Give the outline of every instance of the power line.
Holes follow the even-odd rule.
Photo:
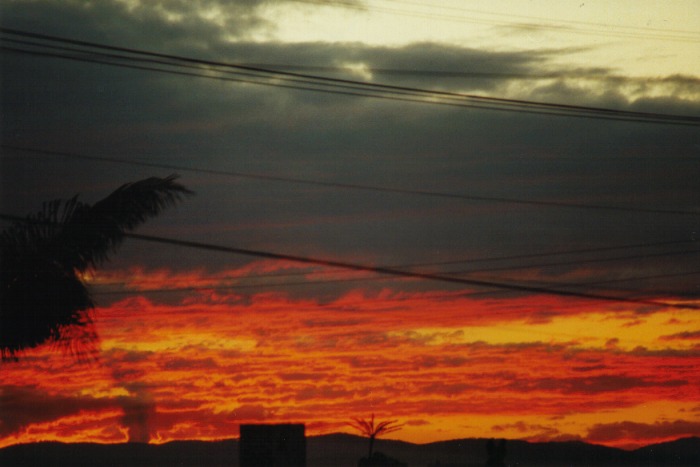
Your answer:
[[[426,190],[406,189],[402,188],[307,179],[279,176],[274,175],[202,168],[133,160],[127,160],[111,157],[94,156],[76,153],[49,150],[4,144],[0,144],[3,149],[13,150],[38,154],[129,165],[164,169],[259,180],[316,186],[327,188],[334,188],[420,196],[448,199],[454,199],[479,202],[489,202],[509,204],[539,206],[557,208],[569,208],[602,211],[610,211],[655,214],[683,215],[700,216],[700,212],[677,209],[658,209],[564,202],[559,201],[533,200],[444,192]]]
[[[542,252],[538,253],[465,259],[437,262],[430,262],[390,265],[386,267],[403,269],[430,266],[440,266],[464,263],[477,264],[487,262],[497,262],[507,260],[524,259],[557,256],[568,256],[577,254],[629,249],[647,248],[697,242],[694,240],[659,242],[623,245],[552,252]],[[584,263],[606,262],[622,259],[639,259],[654,256],[660,256],[680,254],[676,252],[660,253],[659,254],[633,255],[623,257],[588,259],[556,263],[547,263],[551,265],[572,265]],[[248,274],[234,279],[262,279],[307,276],[319,271],[307,271],[286,272],[262,274]],[[528,269],[542,267],[543,264],[527,264],[504,267],[496,269],[502,271]],[[449,274],[471,274],[495,271],[493,267],[473,270],[453,272],[442,272]],[[100,285],[125,285],[121,282],[100,282]],[[323,273],[332,273],[342,271],[338,269],[325,269]],[[364,278],[347,279],[349,282],[367,279]],[[553,287],[559,284],[551,283]]]
[[[548,30],[572,34],[643,39],[652,39],[683,42],[696,42],[700,41],[695,31],[677,30],[669,30],[654,28],[638,28],[626,26],[614,26],[620,29],[613,31],[606,28],[614,27],[608,24],[577,21],[558,20],[555,24],[551,20],[545,23],[519,23],[486,18],[479,18],[472,16],[474,14],[521,18],[527,21],[535,20],[540,21],[548,19],[523,15],[503,14],[485,12],[480,10],[452,7],[441,7],[449,10],[467,12],[471,16],[444,14],[402,9],[384,6],[360,5],[350,1],[334,0],[296,0],[297,2],[328,6],[338,6],[359,11],[372,11],[384,14],[419,18],[424,19],[496,26],[508,26],[531,30]],[[435,5],[427,5],[414,2],[396,2],[417,6],[429,6],[434,9]],[[593,29],[589,26],[598,27],[598,29]]]
[[[387,90],[379,92],[372,89],[366,90],[351,90],[360,88],[345,84],[331,84],[320,82],[308,82],[308,86],[296,84],[282,84],[276,81],[295,82],[300,80],[276,77],[273,81],[264,81],[173,70],[141,65],[133,65],[124,63],[107,61],[88,57],[30,50],[1,46],[0,51],[71,60],[138,70],[170,74],[180,76],[204,78],[221,81],[257,85],[354,97],[364,97],[392,101],[424,104],[462,108],[477,109],[517,113],[604,120],[681,125],[697,125],[687,119],[692,117],[683,117],[679,120],[669,119],[670,114],[664,114],[663,118],[624,116],[609,114],[599,114],[573,113],[564,109],[562,110],[535,109],[536,103],[530,105],[513,103],[504,108],[497,103],[489,105],[466,102],[459,102],[447,96],[437,96],[440,100],[430,99],[424,96],[413,95],[406,91],[394,90]],[[253,75],[234,72],[224,72],[228,74]],[[271,80],[272,78],[261,76],[256,77]],[[184,66],[169,64],[169,66]],[[193,68],[188,66],[184,68]]]
[[[351,270],[369,272],[391,276],[402,277],[489,288],[509,290],[519,292],[572,297],[601,301],[618,302],[641,304],[659,307],[666,307],[682,309],[700,309],[699,305],[683,304],[626,298],[600,294],[595,294],[508,283],[462,278],[429,273],[413,272],[400,269],[318,258],[234,247],[157,236],[127,233],[124,237],[150,242],[204,250],[225,253],[319,265]],[[23,222],[33,222],[19,216],[0,214],[0,218],[8,220]]]
[[[661,307],[700,309],[700,306],[661,302],[650,300],[640,300],[597,294],[591,294],[546,288],[471,279],[467,279],[427,273],[412,272],[399,269],[365,265],[347,262],[256,250],[224,246],[163,237],[137,234],[126,234],[127,237],[145,241],[191,248],[250,256],[312,264],[334,267],[351,270],[362,271],[394,276],[420,279],[490,288],[503,289],[519,292],[566,296],[603,301],[624,302],[651,305]]]
[[[694,123],[695,117],[669,114],[659,114],[567,105],[470,95],[432,90],[412,91],[408,88],[364,82],[365,89],[358,85],[308,81],[284,77],[271,77],[240,72],[215,70],[220,73],[252,77],[257,79],[248,79],[173,70],[106,60],[92,57],[94,53],[89,56],[55,53],[2,46],[0,50],[7,52],[62,59],[182,76],[203,78],[221,81],[314,92],[353,97],[363,97],[393,101],[516,113],[592,119],[693,126],[700,124],[700,119]],[[210,71],[199,67],[148,60],[131,60],[133,61],[158,63],[169,66]],[[307,84],[283,84],[278,81]],[[337,81],[351,83],[351,80],[336,79]],[[279,73],[292,74],[292,73],[273,70]],[[384,90],[373,89],[380,85]],[[427,91],[436,95],[426,95]],[[110,58],[110,54],[101,54]],[[122,55],[121,59],[130,59]],[[325,77],[317,79],[334,79]],[[488,100],[479,104],[480,100]]]
[[[692,30],[666,29],[659,28],[627,26],[596,22],[558,19],[554,20],[550,17],[542,17],[527,15],[522,15],[511,13],[500,13],[469,8],[430,4],[403,0],[385,0],[383,1],[394,3],[444,9],[448,10],[465,12],[471,14],[475,13],[484,15],[508,18],[518,18],[537,21],[543,21],[547,23],[562,24],[571,24],[589,26],[597,26],[609,28],[618,28],[636,31],[646,33],[651,31],[656,32],[685,34],[695,36],[700,35],[700,31]]]
[[[275,286],[295,286],[372,281],[386,279],[374,277],[361,277],[357,278],[310,280],[296,282],[256,283],[250,284],[240,283],[210,286],[176,288],[138,289],[134,292],[186,291],[216,289],[263,288]],[[665,252],[653,254],[587,259],[565,262],[523,265],[462,271],[449,271],[441,274],[477,274],[485,272],[529,269],[547,266],[553,266],[587,264],[620,260],[625,259],[636,259],[684,254],[695,254],[700,252],[697,250]],[[690,276],[700,274],[700,270],[691,272],[659,274],[648,276],[642,276],[571,283],[551,282],[531,282],[548,287],[585,287],[643,280]],[[568,252],[550,253],[543,253],[536,256],[550,256],[572,254],[579,252],[602,251],[613,249],[622,249],[655,246],[673,243],[689,243],[687,242],[664,242],[592,249],[572,250]],[[248,275],[233,278],[232,280],[266,279],[297,276],[307,276],[315,272],[304,272]],[[404,269],[419,266],[440,265],[445,263],[425,263],[421,264],[412,264],[394,265],[385,267]],[[480,258],[471,262],[490,261],[496,261],[506,258],[532,257],[532,255],[516,255],[508,257]],[[125,281],[117,282],[99,282],[99,286],[127,286]],[[129,291],[104,292],[107,293],[129,293]],[[325,273],[332,273],[340,270],[326,270]],[[503,277],[488,280],[502,281]]]
[[[392,268],[372,266],[346,262],[256,250],[224,246],[155,236],[136,234],[127,234],[127,237],[145,241],[198,249],[273,259],[320,265],[352,270],[370,272],[392,276],[403,277],[490,288],[503,289],[518,292],[565,296],[603,301],[624,302],[683,309],[700,309],[700,306],[624,298],[598,294],[592,294],[525,285],[503,283],[495,281],[486,281],[453,277],[436,274],[413,272]]]
[[[389,279],[391,277],[360,277],[358,278],[330,279],[250,284],[219,284],[196,286],[183,286],[148,288],[134,288],[126,290],[105,290],[94,292],[95,295],[125,295],[155,293],[179,293],[195,291],[222,290],[267,289],[274,287],[286,287],[334,284],[356,282],[372,282]],[[626,282],[684,277],[699,275],[700,271],[687,271],[689,272],[648,275],[644,276],[626,277],[626,278],[573,283],[549,282],[538,282],[539,285],[549,287],[582,288],[593,286],[606,285]],[[440,295],[440,297],[451,297],[455,296],[464,297],[510,293],[514,291],[507,290],[498,292],[491,291],[485,292],[475,292],[461,293],[457,295],[446,293]],[[135,283],[121,282],[105,283],[101,282],[96,286],[112,286],[133,287]],[[279,277],[270,275],[258,277]],[[256,276],[244,276],[245,279]]]
[[[259,73],[267,76],[282,77],[306,80],[306,84],[317,87],[311,89],[294,85],[282,85],[272,82],[254,82],[257,84],[358,96],[417,102],[432,104],[465,107],[471,107],[512,112],[522,112],[562,116],[685,125],[700,125],[700,117],[645,112],[625,111],[615,109],[565,104],[547,103],[523,100],[483,96],[419,88],[337,78],[284,71],[154,52],[138,49],[115,46],[65,38],[7,28],[0,28],[0,33],[52,42],[57,42],[76,46],[168,60],[170,66],[180,66],[184,63],[200,66],[230,69]],[[343,86],[361,86],[366,91],[371,91],[376,94],[341,91],[318,87],[319,85],[332,87]],[[70,56],[43,53],[55,57],[86,61],[96,61],[85,57]],[[186,75],[190,74],[168,70],[133,66],[129,67]],[[413,94],[414,98],[382,95],[387,92]],[[40,52],[14,48],[14,52],[39,54]],[[118,66],[130,66],[123,63],[100,63]],[[130,60],[134,57],[121,56],[121,60]],[[208,75],[191,74],[197,76],[212,78]],[[226,79],[221,76],[213,79]]]
[[[457,275],[465,275],[480,274],[486,272],[519,270],[558,266],[563,266],[587,264],[625,260],[693,254],[700,253],[700,249],[679,251],[665,252],[590,259],[582,259],[563,262],[557,262],[497,267],[455,271],[445,271],[440,274]],[[308,271],[291,273],[281,273],[248,275],[235,278],[235,280],[265,279],[285,277],[306,276],[313,273]],[[548,282],[543,284],[553,287],[562,286],[572,287],[612,283],[607,280],[602,282],[588,282],[572,284],[566,284],[554,282]],[[384,267],[403,269],[425,266],[444,265],[444,261],[434,263],[412,264],[393,265]],[[532,255],[515,255],[510,257],[484,258],[473,260],[462,260],[458,262],[470,262],[475,263],[487,261],[497,261],[504,258],[515,258],[532,257]],[[314,282],[310,283],[324,283],[349,282],[373,280],[373,278],[363,278],[337,279]],[[611,249],[621,249],[632,248],[636,246],[590,249],[586,251],[603,251]],[[535,257],[564,255],[568,253],[542,253]],[[101,282],[100,285],[124,285],[124,282]],[[236,284],[245,287],[265,286],[265,284]],[[611,282],[623,282],[629,279],[616,279]],[[325,273],[333,273],[339,270],[326,270]],[[679,242],[661,242],[661,244],[677,243]],[[646,246],[655,246],[659,244],[646,244]],[[300,285],[304,283],[289,283],[293,285]],[[502,278],[496,278],[495,280],[502,280]],[[690,241],[680,243],[689,243]]]
[[[573,261],[555,262],[512,266],[494,267],[475,270],[469,270],[449,271],[445,274],[467,274],[475,272],[488,272],[512,270],[565,266],[581,264],[587,264],[603,262],[611,262],[624,260],[643,259],[657,257],[684,255],[691,255],[700,253],[700,250],[681,250],[679,251],[652,253],[590,259],[585,259]]]
[[[367,71],[378,74],[395,75],[408,75],[449,78],[474,78],[478,79],[495,78],[538,80],[582,76],[560,71],[555,71],[544,73],[538,73],[493,72],[443,70],[411,69],[367,67]],[[162,65],[182,67],[198,70],[207,70],[201,66],[180,64],[176,64],[171,61],[134,57],[116,54],[88,52],[84,49],[48,44],[27,40],[5,37],[0,39],[5,42],[27,46],[66,52],[78,52],[83,56],[71,55],[50,54],[46,52],[7,47],[3,50],[61,58],[66,58],[103,63],[102,61],[96,61],[98,57]],[[270,63],[239,63],[243,66],[279,71],[295,71],[336,73],[353,71],[349,66],[330,66]],[[227,74],[261,77],[265,75],[228,70]],[[599,75],[584,75],[585,79],[605,79]],[[115,64],[105,62],[103,64]]]

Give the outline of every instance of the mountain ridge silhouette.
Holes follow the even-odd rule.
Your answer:
[[[0,449],[0,466],[38,465],[60,467],[69,466],[131,467],[150,466],[222,466],[235,467],[239,465],[239,448],[237,438],[218,441],[177,441],[161,444],[131,443],[111,444],[44,442],[12,445]],[[615,465],[642,466],[687,466],[700,465],[700,437],[688,437],[669,442],[654,444],[630,451],[577,441],[551,442],[536,443],[518,440],[508,440],[505,464],[522,467],[535,466],[611,466]],[[395,440],[380,439],[376,441],[376,449],[411,466],[473,467],[485,465],[487,455],[486,448],[487,438],[468,438],[422,444],[417,444]],[[366,454],[367,439],[356,435],[338,433],[307,437],[307,467],[356,467],[358,460]]]

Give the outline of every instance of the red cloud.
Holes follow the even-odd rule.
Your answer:
[[[195,294],[166,303],[139,297],[128,298],[97,310],[96,316],[105,349],[97,366],[80,366],[39,349],[20,363],[3,366],[3,377],[10,385],[0,399],[9,410],[0,411],[0,435],[5,437],[5,444],[21,440],[22,430],[30,426],[36,438],[76,440],[67,433],[73,428],[96,433],[93,439],[118,441],[125,439],[160,442],[185,438],[206,439],[236,436],[240,421],[302,421],[320,430],[342,427],[345,420],[371,409],[409,420],[429,420],[434,417],[498,416],[506,427],[525,417],[542,417],[524,435],[550,439],[567,438],[556,425],[546,430],[553,417],[627,407],[673,398],[679,402],[699,400],[696,351],[670,348],[661,350],[610,348],[582,348],[571,343],[539,342],[541,335],[526,336],[512,344],[480,341],[477,332],[468,341],[469,325],[492,326],[491,333],[515,319],[521,324],[529,313],[543,311],[544,315],[585,313],[591,307],[557,298],[517,297],[506,300],[476,298],[454,293],[391,291],[368,293],[360,289],[325,301],[293,298],[281,292],[256,293],[245,298],[225,290],[215,297]],[[239,279],[232,273],[220,274],[184,273],[177,279],[185,281],[189,274],[206,284]],[[167,281],[171,273],[158,275],[157,281]],[[279,272],[288,271],[289,266],[279,265]],[[605,313],[607,304],[595,309]]]
[[[18,431],[32,424],[48,422],[64,417],[77,415],[83,412],[91,411],[114,410],[116,406],[115,401],[106,399],[97,399],[90,397],[74,397],[59,395],[54,395],[32,386],[10,386],[0,388],[0,436],[5,436]]]
[[[679,333],[663,336],[660,337],[661,340],[700,340],[700,330],[696,331],[687,331]]]

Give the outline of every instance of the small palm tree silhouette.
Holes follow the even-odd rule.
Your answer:
[[[398,420],[386,420],[375,424],[375,415],[373,413],[369,419],[353,418],[352,421],[347,424],[360,432],[364,436],[368,437],[369,441],[369,446],[368,459],[372,458],[374,443],[375,439],[380,435],[391,433],[400,430],[403,426],[403,424],[397,424]]]
[[[57,343],[78,357],[87,357],[95,352],[97,339],[92,320],[93,302],[88,289],[82,278],[84,273],[102,264],[114,253],[128,232],[192,192],[177,182],[175,174],[165,178],[154,177],[123,185],[104,199],[92,205],[80,202],[76,196],[69,200],[58,200],[46,203],[40,212],[15,223],[0,234],[0,352],[3,360],[14,359],[23,351],[46,342]]]

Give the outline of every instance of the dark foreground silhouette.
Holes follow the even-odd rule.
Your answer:
[[[52,442],[10,446],[0,450],[0,466],[95,466],[106,467],[123,466],[127,467],[154,466],[224,466],[235,467],[239,465],[238,440],[225,440],[216,442],[185,441],[156,445],[139,443],[104,445],[87,443],[65,444]],[[633,451],[627,451],[579,442],[535,443],[513,440],[508,440],[505,465],[524,467],[533,466],[681,466],[686,467],[700,465],[700,438],[692,437],[666,443],[652,445]],[[472,467],[484,467],[487,461],[487,439],[464,439],[419,445],[394,440],[377,440],[376,449],[390,457],[397,459],[409,466]],[[356,467],[359,459],[367,454],[367,438],[344,434],[307,437],[307,467]]]
[[[79,201],[77,196],[67,200],[55,200],[44,204],[42,210],[17,221],[0,233],[0,353],[1,360],[16,360],[27,350],[48,342],[53,343],[79,358],[88,359],[95,357],[98,338],[92,320],[93,298],[81,275],[100,266],[109,259],[132,230],[192,193],[176,181],[177,177],[173,175],[165,178],[153,177],[123,185],[105,198],[92,205]]]

